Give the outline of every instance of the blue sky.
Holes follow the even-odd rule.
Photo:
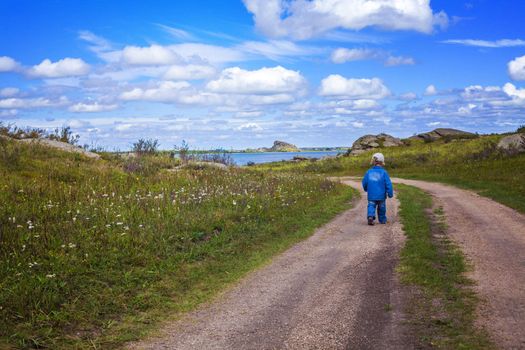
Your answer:
[[[403,137],[440,127],[453,127],[481,133],[512,131],[525,122],[525,2],[518,0],[495,1],[483,0],[269,0],[181,1],[52,1],[0,0],[0,122],[48,129],[69,125],[80,135],[82,143],[111,148],[127,149],[138,138],[158,138],[163,148],[169,149],[185,140],[197,148],[239,148],[268,146],[277,138],[303,146],[346,146],[363,134],[384,132]]]

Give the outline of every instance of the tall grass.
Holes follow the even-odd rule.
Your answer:
[[[334,175],[349,175],[362,176],[369,166],[369,161],[372,153],[379,151],[383,152],[386,158],[386,167],[391,176],[395,176],[441,182],[475,190],[484,195],[525,213],[525,154],[518,154],[513,151],[499,151],[496,146],[502,135],[492,135],[469,140],[456,140],[451,142],[439,141],[428,143],[414,140],[410,146],[383,148],[356,156],[335,158],[323,160],[313,163],[276,163],[257,166],[257,169],[278,171],[308,173],[318,173]]]
[[[21,145],[8,140],[8,146],[17,152],[18,162],[12,163],[8,158],[0,158],[0,318],[0,346],[9,344],[19,347],[75,348],[116,347],[124,341],[138,337],[151,322],[170,314],[190,309],[278,251],[311,233],[314,227],[327,220],[345,207],[349,197],[349,190],[320,176],[264,173],[237,169],[227,171],[215,169],[195,170],[190,169],[169,173],[159,168],[155,171],[124,171],[126,165],[107,156],[105,160],[88,160],[79,155],[63,153],[37,145]]]

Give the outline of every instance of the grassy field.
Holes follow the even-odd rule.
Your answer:
[[[186,169],[170,172],[163,169],[175,166],[176,160],[151,156],[124,160],[105,155],[103,160],[88,160],[79,155],[68,154],[37,146],[23,145],[0,138],[0,337],[0,347],[69,349],[74,348],[114,348],[126,341],[137,339],[158,325],[158,321],[184,312],[209,299],[252,269],[268,261],[270,257],[311,234],[314,229],[348,206],[352,191],[316,175],[262,172],[245,169]]]
[[[456,349],[489,349],[494,348],[485,333],[474,327],[475,308],[478,301],[472,287],[472,282],[464,274],[468,267],[461,252],[447,237],[442,208],[432,208],[432,199],[428,194],[412,186],[398,185],[398,197],[400,201],[400,216],[407,239],[402,252],[398,268],[403,283],[417,287],[417,291],[412,294],[408,303],[408,321],[415,332],[421,348]]]
[[[343,157],[312,162],[306,161],[298,163],[284,162],[261,165],[257,166],[258,169],[299,173],[313,173],[348,176],[349,175],[362,176],[369,167],[370,158],[373,153],[379,151],[383,152],[386,158],[386,168],[392,176],[442,182],[473,190],[520,211],[525,213],[525,154],[514,154],[497,150],[496,145],[502,135],[491,135],[469,140],[456,140],[452,142],[439,141],[428,143],[414,140],[410,146],[384,148],[357,156]]]

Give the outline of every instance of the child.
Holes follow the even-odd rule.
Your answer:
[[[384,156],[382,153],[377,153],[372,156],[371,164],[374,166],[366,172],[362,181],[363,190],[368,193],[368,206],[367,213],[368,225],[374,225],[376,208],[377,208],[379,223],[386,224],[387,220],[386,213],[386,197],[393,198],[393,187],[389,176],[387,172],[383,167],[385,165]]]

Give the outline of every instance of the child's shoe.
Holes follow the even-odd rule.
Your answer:
[[[370,226],[374,225],[374,218],[372,217],[368,217],[368,225],[372,225]]]

